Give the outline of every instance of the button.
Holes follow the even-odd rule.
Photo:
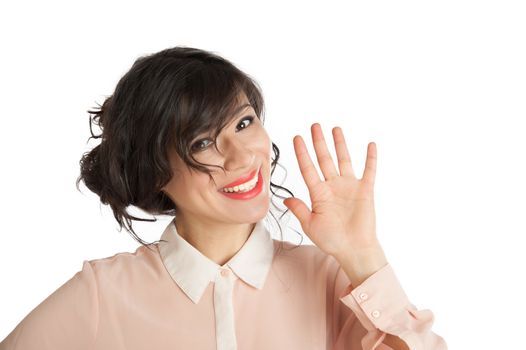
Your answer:
[[[380,315],[380,311],[376,310],[375,309],[372,313],[372,315],[374,318],[378,318]]]
[[[229,274],[229,270],[227,269],[221,269],[221,274],[223,277],[227,277]]]
[[[363,292],[359,295],[360,299],[365,300],[369,299],[368,298],[368,294],[364,292]]]

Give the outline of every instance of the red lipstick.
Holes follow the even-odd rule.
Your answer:
[[[256,197],[261,193],[262,193],[263,187],[263,182],[262,178],[261,169],[258,173],[258,181],[256,185],[252,190],[245,192],[226,192],[220,191],[223,195],[231,199],[238,200],[249,200]]]
[[[231,183],[224,186],[222,187],[233,187],[246,182],[254,177],[257,171],[257,169],[255,169],[247,175],[240,178]]]

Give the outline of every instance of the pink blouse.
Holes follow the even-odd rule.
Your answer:
[[[177,233],[173,219],[160,237],[167,242],[156,243],[149,249],[141,245],[135,252],[122,252],[109,257],[82,262],[82,269],[33,309],[0,344],[0,350],[31,349],[45,350],[98,349],[125,350],[141,349],[252,350],[389,349],[383,342],[386,332],[400,337],[412,349],[440,350],[447,349],[445,341],[431,330],[434,318],[431,310],[418,310],[408,299],[389,263],[358,286],[353,286],[336,260],[313,245],[303,245],[296,248],[294,244],[284,241],[284,248],[278,252],[279,240],[272,239],[266,221],[259,221],[243,247],[222,267],[202,254]]]

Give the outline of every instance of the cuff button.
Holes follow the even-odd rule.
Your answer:
[[[374,310],[371,314],[374,318],[378,318],[380,315],[380,311],[376,310]]]

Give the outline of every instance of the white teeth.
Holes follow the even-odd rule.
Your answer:
[[[258,181],[258,177],[256,173],[256,176],[251,180],[243,184],[238,185],[230,188],[226,187],[221,190],[224,192],[245,192],[249,191],[255,187]]]

